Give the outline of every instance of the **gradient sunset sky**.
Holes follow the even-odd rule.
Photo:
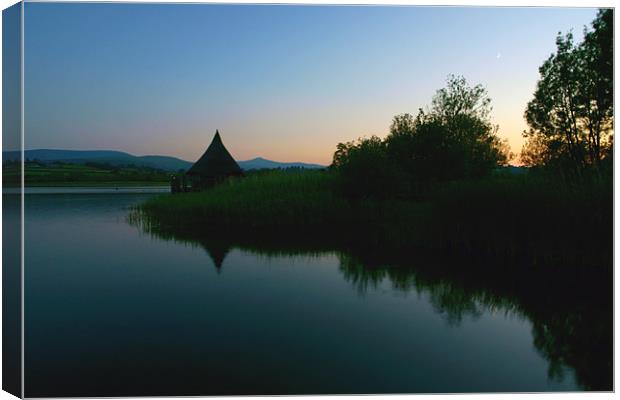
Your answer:
[[[494,109],[491,117],[500,127],[500,136],[508,138],[514,152],[518,152],[523,142],[520,134],[526,127],[522,114],[536,86],[539,65],[554,51],[556,34],[573,30],[577,40],[581,40],[583,27],[595,18],[596,8],[505,8],[392,6],[317,6],[142,4],[95,4],[25,3],[25,148],[92,149],[122,150],[137,155],[155,154],[176,156],[193,162],[201,155],[218,128],[228,149],[238,161],[260,156],[274,160],[329,163],[337,143],[371,135],[386,136],[393,115],[406,112],[412,113],[429,104],[435,91],[444,86],[448,74],[464,75],[471,84],[481,83],[487,87]]]

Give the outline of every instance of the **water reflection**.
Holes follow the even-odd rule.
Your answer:
[[[552,286],[547,282],[536,282],[532,276],[511,281],[510,276],[496,277],[446,271],[445,265],[459,261],[452,259],[416,260],[415,266],[391,265],[374,266],[352,256],[341,255],[341,270],[346,278],[364,292],[369,286],[375,287],[384,279],[389,280],[394,288],[405,291],[414,290],[418,293],[427,293],[436,311],[445,317],[449,324],[458,324],[466,317],[477,318],[485,312],[502,313],[531,320],[535,348],[549,361],[548,378],[561,381],[566,373],[566,365],[575,369],[578,382],[586,390],[613,390],[613,343],[611,287],[604,291],[597,285],[590,288],[587,281],[581,281],[578,288],[574,288],[574,277],[558,276]]]
[[[613,389],[612,285],[582,277],[577,277],[570,273],[557,273],[550,282],[548,277],[537,275],[535,268],[514,269],[500,265],[482,268],[470,261],[448,255],[396,254],[382,254],[353,246],[341,247],[312,238],[295,236],[283,237],[276,241],[268,238],[251,238],[246,235],[235,238],[216,237],[206,232],[199,233],[161,226],[132,212],[128,222],[155,237],[203,247],[219,272],[222,268],[226,255],[235,248],[263,256],[300,255],[317,254],[328,251],[337,254],[342,275],[361,295],[379,289],[385,282],[398,291],[427,295],[434,309],[449,325],[458,326],[465,318],[474,320],[486,313],[498,313],[530,321],[532,325],[533,345],[548,362],[548,378],[555,381],[562,381],[569,370],[574,369],[579,386],[585,390],[608,391]]]

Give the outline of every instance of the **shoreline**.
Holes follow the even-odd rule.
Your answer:
[[[170,186],[134,185],[128,186],[123,186],[26,186],[23,190],[19,187],[3,187],[2,195],[18,195],[22,193],[25,195],[35,195],[50,194],[48,195],[71,194],[75,195],[84,194],[165,194],[170,193]]]
[[[149,186],[157,187],[170,186],[169,182],[127,181],[120,181],[118,182],[63,182],[29,183],[24,185],[24,188],[58,187],[60,188],[65,187],[89,187],[96,188],[133,187],[145,187]],[[8,184],[3,184],[3,188],[20,188],[22,185]]]

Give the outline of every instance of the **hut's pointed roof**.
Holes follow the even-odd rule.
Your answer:
[[[205,152],[187,172],[187,174],[213,177],[230,175],[242,173],[242,170],[224,146],[218,131],[217,130],[211,143]]]
[[[219,243],[210,243],[207,245],[203,245],[207,253],[211,259],[218,273],[220,272],[223,264],[223,262],[229,252],[231,248],[229,244],[223,243]]]

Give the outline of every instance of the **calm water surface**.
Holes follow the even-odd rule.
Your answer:
[[[436,302],[437,287],[432,292],[419,285],[401,286],[384,277],[367,284],[343,265],[346,255],[335,252],[289,256],[265,255],[233,248],[209,252],[203,247],[151,237],[127,222],[129,208],[154,194],[135,193],[131,194],[35,194],[26,195],[25,302],[25,374],[26,396],[192,395],[245,394],[526,391],[579,390],[572,370],[564,365],[562,373],[549,377],[549,363],[534,346],[531,321],[508,306],[484,307],[455,320]]]

